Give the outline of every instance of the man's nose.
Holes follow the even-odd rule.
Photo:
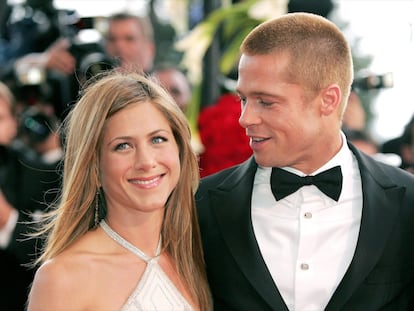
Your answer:
[[[241,110],[241,114],[239,118],[239,123],[243,128],[247,128],[251,125],[256,124],[259,122],[259,118],[257,113],[254,108],[250,103],[246,101]]]

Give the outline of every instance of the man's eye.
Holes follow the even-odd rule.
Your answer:
[[[174,95],[178,96],[182,94],[182,91],[181,93],[180,89],[173,87],[169,89],[170,93],[173,95]]]
[[[258,103],[261,105],[266,106],[270,106],[274,103],[270,102],[266,102],[262,100],[258,100]]]
[[[240,102],[243,106],[247,103],[247,99],[243,97],[239,97]]]

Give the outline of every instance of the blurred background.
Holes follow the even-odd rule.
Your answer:
[[[404,126],[409,120],[414,111],[414,94],[412,90],[414,83],[414,1],[406,0],[334,0],[330,18],[343,28],[358,55],[371,58],[371,62],[364,70],[356,74],[361,76],[378,75],[388,75],[390,87],[385,86],[380,89],[366,90],[369,94],[361,94],[361,97],[371,96],[370,109],[369,129],[374,139],[380,143],[386,140],[401,134]],[[155,3],[156,11],[162,22],[172,24],[182,36],[198,19],[202,19],[205,3],[210,2],[208,9],[221,6],[220,2],[228,3],[230,1],[215,1],[157,0]],[[81,16],[105,16],[116,10],[125,9],[140,12],[148,12],[149,1],[141,0],[106,0],[100,1],[98,6],[95,0],[55,0],[56,6],[60,8],[74,8]],[[321,7],[327,1],[319,1]],[[184,2],[188,2],[186,11]],[[279,1],[270,1],[275,3]]]
[[[414,80],[413,74],[414,70],[414,1],[354,0],[342,0],[337,2],[339,6],[337,13],[341,19],[349,23],[347,34],[350,39],[359,38],[359,52],[372,57],[372,63],[366,68],[370,73],[379,74],[392,73],[393,87],[381,89],[375,96],[372,103],[373,119],[369,126],[375,138],[381,142],[402,133],[404,125],[408,123],[414,111],[414,95],[412,91]]]
[[[350,41],[356,55],[361,61],[357,63],[356,74],[357,78],[373,76],[387,80],[359,90],[359,94],[367,111],[367,127],[375,140],[379,143],[401,134],[404,126],[409,120],[414,110],[412,87],[414,67],[413,53],[414,45],[413,39],[414,1],[400,0],[344,0],[320,1],[304,0],[302,1],[293,1],[296,10],[314,10],[326,15],[343,29]],[[250,2],[263,3],[255,9],[264,11],[255,13],[259,20],[270,18],[272,13],[279,14],[286,12],[289,1],[285,0],[230,1],[208,0],[103,0],[98,2],[94,0],[54,0],[56,8],[73,10],[82,17],[104,17],[118,11],[126,10],[142,15],[155,14],[161,24],[172,26],[175,31],[175,37],[170,39],[175,41],[183,37],[198,23],[207,17],[212,11],[219,10],[243,2]],[[216,82],[203,81],[211,86],[204,86],[205,102],[200,102],[201,106],[212,104],[218,95],[215,90],[205,91],[206,88],[213,89]],[[206,66],[203,71],[204,79],[214,80],[218,73]],[[218,55],[208,55],[204,58],[210,57],[208,63],[217,62]],[[23,0],[9,0],[8,3],[13,5],[24,2]],[[89,32],[86,36],[93,38],[93,33]],[[228,12],[230,20],[233,13]]]

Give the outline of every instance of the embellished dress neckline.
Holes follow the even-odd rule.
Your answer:
[[[123,238],[117,233],[109,227],[105,220],[102,220],[99,225],[107,235],[120,245],[130,251],[148,264],[138,284],[121,309],[121,311],[195,311],[178,290],[163,270],[158,263],[161,249],[161,236],[158,244],[155,256],[151,257],[146,254],[138,248]]]

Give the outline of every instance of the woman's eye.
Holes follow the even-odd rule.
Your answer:
[[[163,137],[159,136],[155,137],[152,138],[152,143],[157,144],[167,141],[167,139]]]
[[[128,143],[121,143],[119,144],[118,144],[115,146],[115,150],[124,150],[129,148],[130,147]]]

